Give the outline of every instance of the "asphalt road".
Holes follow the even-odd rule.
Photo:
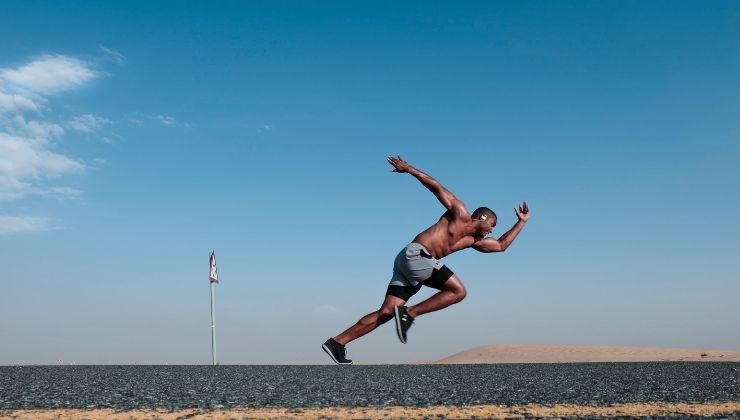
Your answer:
[[[390,365],[368,366],[13,366],[0,367],[0,410],[48,408],[111,408],[123,410],[142,408],[180,409],[196,407],[205,409],[248,407],[363,407],[504,404],[570,404],[603,405],[632,402],[685,402],[740,401],[740,363],[716,363],[663,362],[655,363],[508,364],[500,365]]]

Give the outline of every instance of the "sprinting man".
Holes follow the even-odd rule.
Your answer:
[[[411,165],[398,156],[392,157],[387,160],[393,167],[394,172],[411,174],[436,196],[447,210],[436,223],[415,237],[395,258],[392,278],[380,309],[363,317],[356,323],[340,334],[327,340],[322,347],[336,364],[351,364],[352,360],[346,358],[346,344],[372,331],[394,317],[398,336],[402,343],[407,343],[407,333],[415,318],[423,314],[442,309],[459,302],[465,298],[466,290],[461,281],[440,259],[459,250],[471,247],[480,252],[488,253],[506,251],[529,219],[529,205],[525,202],[514,209],[519,221],[498,239],[487,237],[496,225],[497,215],[488,207],[480,207],[470,214],[464,203],[432,177]],[[423,285],[439,290],[436,294],[413,306],[405,306],[406,302],[420,290]]]

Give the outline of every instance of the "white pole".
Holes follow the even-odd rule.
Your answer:
[[[216,340],[215,317],[215,297],[214,282],[210,282],[211,298],[211,314],[212,326],[211,324],[212,332],[212,362],[214,366],[217,365]]]

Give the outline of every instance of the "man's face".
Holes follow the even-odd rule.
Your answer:
[[[482,220],[479,225],[479,230],[478,232],[481,237],[485,236],[491,233],[496,224],[496,222],[494,218],[489,216],[485,219],[487,220]]]

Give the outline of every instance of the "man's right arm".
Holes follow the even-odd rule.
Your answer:
[[[422,183],[428,189],[433,193],[445,208],[459,215],[463,214],[467,215],[468,213],[463,202],[456,198],[454,194],[448,190],[440,183],[435,179],[429,175],[406,162],[399,156],[388,156],[388,162],[394,167],[393,171],[401,173],[409,173]]]

